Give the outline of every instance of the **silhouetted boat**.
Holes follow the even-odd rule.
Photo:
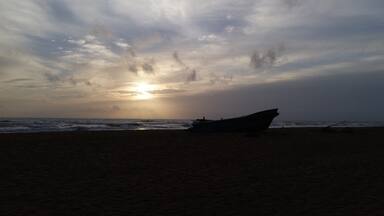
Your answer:
[[[266,110],[249,115],[236,118],[227,119],[219,120],[214,120],[198,119],[193,122],[192,127],[188,129],[192,131],[203,132],[255,132],[264,130],[269,128],[272,121],[275,117],[279,115],[278,109],[269,109],[271,110]]]

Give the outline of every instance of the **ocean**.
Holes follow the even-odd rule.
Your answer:
[[[76,119],[42,118],[0,118],[0,133],[12,133],[35,132],[49,132],[72,131],[107,131],[130,130],[180,130],[189,128],[191,125],[193,120],[186,119],[184,120],[160,119],[156,120],[134,119]],[[336,127],[384,127],[384,122],[342,121],[282,121],[276,120],[271,123],[271,128],[286,128],[309,127],[325,127],[329,126]]]

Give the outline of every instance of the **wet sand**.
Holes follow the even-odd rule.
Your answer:
[[[271,129],[259,135],[247,134],[196,134],[185,131],[135,131],[113,132],[76,132],[21,134],[0,134],[0,215],[258,215],[384,215],[384,128],[342,129],[328,130],[308,129]]]

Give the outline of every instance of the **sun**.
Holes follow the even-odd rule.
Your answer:
[[[154,89],[153,85],[147,84],[149,83],[141,82],[142,83],[137,83],[134,88],[135,95],[135,99],[142,100],[146,100],[151,99],[153,98],[153,94],[150,92],[154,90]]]

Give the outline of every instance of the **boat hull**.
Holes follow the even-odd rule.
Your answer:
[[[193,125],[189,130],[197,132],[256,132],[268,129],[272,121],[275,117],[279,115],[278,109],[270,109],[272,110],[267,110],[259,112],[246,116],[241,117],[222,120],[212,121],[203,121],[195,123]]]

